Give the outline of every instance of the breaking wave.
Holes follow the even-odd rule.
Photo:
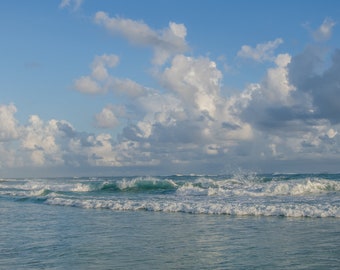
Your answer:
[[[306,203],[294,204],[287,204],[283,203],[266,205],[254,203],[253,204],[208,202],[186,201],[177,202],[175,201],[162,201],[145,200],[141,201],[133,200],[100,200],[92,199],[88,200],[57,198],[49,198],[45,203],[53,205],[78,207],[88,209],[107,209],[115,211],[137,211],[141,210],[159,212],[175,212],[195,214],[215,214],[222,215],[245,216],[271,216],[294,217],[340,217],[340,207],[329,203],[312,205]]]
[[[241,175],[219,176],[178,175],[163,177],[132,177],[80,178],[30,179],[1,179],[0,184],[0,197],[15,199],[21,201],[29,201],[51,205],[68,206],[90,209],[109,209],[113,211],[152,211],[203,214],[220,214],[242,216],[246,215],[261,216],[310,217],[340,217],[340,175],[257,175]]]

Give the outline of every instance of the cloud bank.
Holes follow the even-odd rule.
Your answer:
[[[149,47],[154,51],[153,64],[159,67],[152,77],[160,85],[157,89],[144,86],[132,80],[113,76],[111,70],[119,67],[120,57],[112,53],[94,56],[88,74],[81,75],[72,82],[74,90],[84,94],[107,95],[108,103],[93,117],[95,126],[105,131],[98,134],[77,131],[68,121],[55,119],[45,122],[36,115],[31,116],[26,125],[20,124],[15,115],[18,109],[12,104],[0,104],[0,166],[12,168],[23,166],[44,167],[58,167],[62,166],[82,169],[86,167],[127,168],[144,167],[148,169],[157,168],[164,172],[187,172],[191,170],[220,173],[230,164],[248,167],[268,164],[262,168],[269,170],[277,160],[285,164],[299,160],[308,160],[315,164],[321,159],[339,160],[340,94],[340,49],[326,54],[324,49],[315,45],[307,46],[300,54],[294,55],[287,53],[275,54],[275,50],[284,40],[280,38],[253,46],[243,45],[236,56],[259,62],[269,61],[271,65],[263,76],[262,81],[249,84],[238,92],[226,93],[223,84],[223,74],[216,62],[208,57],[185,55],[189,48],[185,39],[187,31],[185,25],[170,22],[168,28],[158,31],[152,29],[143,22],[113,17],[103,12],[97,12],[94,22],[109,31],[114,37],[118,34],[135,45]],[[334,22],[327,18],[315,32],[316,40],[329,39]],[[114,105],[109,101],[116,96],[124,96],[124,104]],[[330,53],[333,59],[329,65],[323,65]],[[120,131],[116,139],[111,135],[118,127]],[[62,1],[66,6],[68,1]]]

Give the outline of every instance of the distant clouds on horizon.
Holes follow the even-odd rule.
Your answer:
[[[21,123],[15,116],[19,109],[14,103],[0,104],[0,169],[7,171],[30,167],[36,168],[63,167],[80,169],[90,167],[127,168],[136,167],[148,169],[159,167],[161,172],[165,168],[169,171],[181,170],[186,172],[205,169],[210,173],[209,166],[223,170],[227,163],[248,167],[252,164],[266,171],[270,171],[272,162],[285,164],[289,161],[308,160],[317,163],[321,160],[339,160],[340,148],[340,138],[338,132],[340,125],[340,49],[329,51],[326,44],[332,37],[332,31],[337,22],[328,17],[315,29],[306,29],[311,35],[310,43],[299,53],[292,55],[288,52],[278,54],[276,50],[286,42],[281,36],[256,44],[242,44],[234,57],[242,64],[253,63],[269,65],[261,81],[248,84],[242,89],[225,95],[224,72],[215,60],[207,56],[194,56],[186,36],[188,31],[184,23],[169,22],[163,29],[154,29],[142,21],[112,16],[108,12],[98,11],[93,15],[93,24],[98,25],[98,31],[107,32],[111,39],[124,39],[133,46],[150,48],[152,52],[150,63],[150,75],[159,87],[149,87],[127,77],[116,76],[114,71],[119,68],[122,60],[114,51],[93,55],[92,62],[88,63],[88,72],[75,77],[71,89],[85,95],[98,95],[107,96],[107,103],[90,120],[97,129],[97,133],[78,130],[68,120],[51,119],[45,122],[40,115],[30,115],[26,124]],[[69,8],[76,12],[84,3],[80,0],[62,0],[58,6],[62,9]],[[27,68],[39,68],[40,62],[27,62]],[[120,129],[117,137],[110,131]]]

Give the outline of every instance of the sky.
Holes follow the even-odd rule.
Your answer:
[[[274,172],[340,172],[340,1],[324,1],[208,0],[146,0],[33,0],[29,1],[5,0],[0,2],[0,177],[111,175],[221,174],[248,171],[261,173]]]

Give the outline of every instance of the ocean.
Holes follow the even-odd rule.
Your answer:
[[[231,175],[183,175],[161,176],[44,178],[0,179],[0,269],[187,269],[340,269],[340,174],[241,174]]]

